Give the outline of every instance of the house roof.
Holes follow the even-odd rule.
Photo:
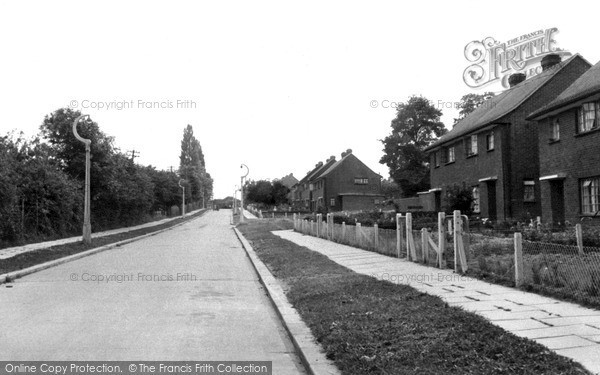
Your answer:
[[[379,175],[371,169],[359,159],[349,150],[341,159],[334,163],[326,170],[321,174],[317,177],[325,177],[337,168],[345,161],[350,158],[354,158],[366,168],[374,174],[375,174]]]
[[[335,159],[329,159],[324,163],[318,163],[315,167],[315,168],[308,172],[306,176],[301,179],[297,184],[300,184],[313,180],[321,175],[321,172],[325,171],[328,167],[335,163]]]
[[[492,124],[515,110],[560,71],[577,58],[582,59],[579,54],[576,54],[563,61],[556,66],[524,81],[487,100],[466,117],[458,122],[451,130],[425,149],[427,151],[460,137]]]
[[[289,188],[290,188],[298,183],[298,180],[294,177],[292,173],[289,173],[291,174],[285,176],[280,179],[279,180],[283,185]]]
[[[551,112],[565,106],[591,95],[596,94],[600,92],[600,61],[583,74],[576,80],[556,98],[545,106],[531,114],[527,119],[534,119],[538,120],[549,116]]]

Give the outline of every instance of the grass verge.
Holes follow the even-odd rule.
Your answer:
[[[10,258],[0,260],[0,275],[6,273],[26,268],[49,261],[75,254],[95,248],[107,245],[139,236],[171,227],[183,222],[188,221],[205,213],[207,211],[201,211],[197,213],[184,218],[180,218],[155,226],[143,228],[136,230],[92,239],[92,243],[88,246],[81,241],[51,247],[44,249],[36,250],[20,254]]]
[[[237,227],[251,243],[257,254],[286,289],[287,297],[300,314],[324,349],[328,358],[332,359],[344,374],[506,374],[587,374],[581,365],[556,354],[539,344],[516,336],[490,323],[480,316],[449,306],[439,298],[422,293],[408,286],[393,284],[355,273],[320,254],[273,235],[271,230],[290,229],[291,223],[281,220],[254,220]]]

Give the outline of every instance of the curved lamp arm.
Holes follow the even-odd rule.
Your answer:
[[[79,122],[82,118],[86,118],[89,120],[90,116],[86,114],[78,116],[74,121],[73,124],[73,133],[78,140],[82,142],[86,145],[86,148],[90,146],[91,142],[91,140],[90,139],[86,139],[80,136],[77,131],[77,126]]]
[[[242,176],[243,178],[247,177],[247,176],[249,173],[249,169],[245,164],[241,164],[240,168],[246,168],[246,174]]]

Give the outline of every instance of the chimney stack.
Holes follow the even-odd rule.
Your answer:
[[[511,88],[524,81],[525,81],[526,77],[526,75],[522,73],[515,73],[511,75],[510,74],[508,81],[509,85]]]
[[[545,71],[553,67],[561,62],[561,56],[557,54],[549,54],[542,58],[541,63],[542,71]]]

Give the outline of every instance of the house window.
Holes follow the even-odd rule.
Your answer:
[[[524,180],[524,202],[534,202],[535,200],[535,181],[533,180]]]
[[[435,151],[437,152],[433,153],[434,163],[434,165],[436,168],[440,166],[440,160],[441,156],[439,151]]]
[[[479,213],[480,211],[480,195],[479,188],[478,186],[474,186],[472,190],[472,194],[473,200],[472,205],[472,209],[474,213]]]
[[[560,126],[559,121],[557,118],[552,124],[552,134],[551,139],[552,141],[556,141],[560,139]]]
[[[444,149],[443,155],[444,163],[451,163],[455,161],[455,155],[454,146],[450,147],[448,147]]]
[[[368,178],[355,178],[354,181],[355,184],[360,185],[367,185],[368,183]]]
[[[495,150],[494,149],[494,132],[492,131],[486,135],[486,145],[487,151]]]
[[[593,129],[599,127],[600,113],[600,107],[599,103],[595,102],[591,102],[585,103],[579,108],[578,133],[582,133]]]
[[[477,140],[477,135],[472,135],[465,140],[466,150],[466,155],[468,156],[472,156],[477,154],[478,153]]]
[[[331,198],[330,201],[330,206],[335,206],[335,198]]]
[[[582,214],[596,214],[600,209],[600,177],[591,178],[580,180],[581,190],[581,210]]]

